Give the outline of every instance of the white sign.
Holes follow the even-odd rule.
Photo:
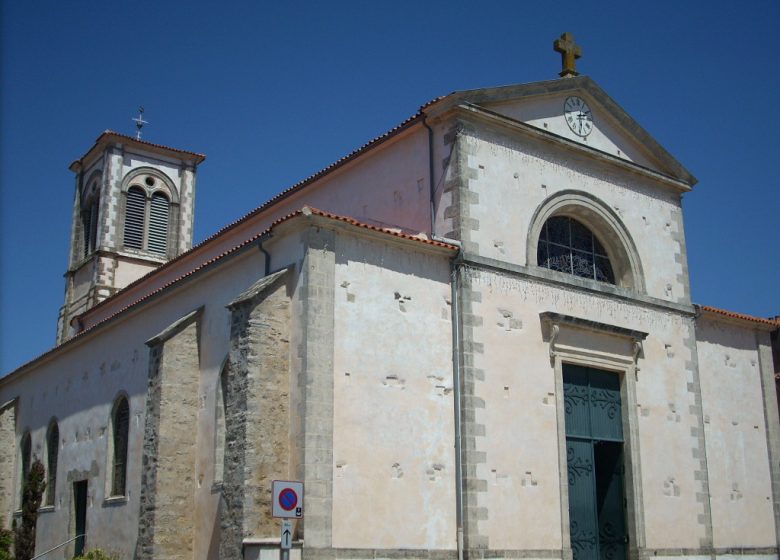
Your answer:
[[[296,481],[281,481],[275,480],[272,484],[272,516],[278,518],[292,518],[299,519],[303,517],[303,483]]]
[[[290,549],[292,542],[292,522],[288,519],[284,519],[282,523],[281,536],[281,549]]]

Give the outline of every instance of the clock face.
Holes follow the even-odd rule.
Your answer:
[[[593,128],[593,120],[591,110],[585,101],[581,98],[576,96],[566,98],[564,105],[564,116],[568,126],[577,136],[585,137],[589,135]]]

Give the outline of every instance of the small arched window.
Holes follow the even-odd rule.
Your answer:
[[[126,493],[126,480],[129,434],[129,405],[127,400],[124,396],[119,398],[115,404],[112,419],[112,425],[113,461],[111,473],[112,477],[111,490],[111,496],[124,496]]]
[[[83,203],[81,217],[82,219],[83,245],[83,257],[90,255],[97,248],[98,242],[97,238],[99,203],[99,195],[96,191],[96,187],[93,186],[90,190],[94,193]]]
[[[21,459],[20,486],[20,503],[23,496],[24,488],[30,470],[31,462],[31,437],[29,432],[25,432],[21,439],[20,448]]]
[[[59,443],[59,431],[57,421],[52,421],[49,426],[47,437],[47,475],[46,498],[46,505],[51,506],[55,504],[56,483]]]
[[[608,255],[602,244],[589,228],[580,222],[568,216],[553,216],[545,222],[540,233],[537,249],[537,263],[542,267],[580,277],[593,279],[598,281],[615,284],[615,276]]]

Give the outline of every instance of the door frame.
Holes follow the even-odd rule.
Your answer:
[[[76,480],[71,483],[72,493],[73,537],[77,537],[73,539],[72,552],[68,555],[73,558],[78,551],[79,540],[78,537],[79,530],[78,513],[78,495],[77,488],[83,484],[85,497],[84,504],[84,536],[81,541],[82,549],[82,555],[86,548],[86,529],[89,506],[89,479],[83,479],[81,480]]]
[[[584,366],[615,373],[619,376],[621,401],[624,455],[624,485],[626,528],[629,540],[627,554],[628,560],[638,560],[640,550],[646,547],[638,425],[638,412],[636,398],[636,383],[639,370],[638,362],[642,352],[642,342],[648,334],[618,327],[551,313],[544,313],[541,317],[544,328],[544,336],[549,345],[549,353],[555,381],[558,451],[562,554],[564,560],[573,560],[570,533],[568,477],[563,380],[563,365],[568,364]],[[596,351],[588,347],[556,344],[562,328],[575,330],[584,335],[589,331],[599,337],[607,336],[624,339],[626,353],[607,353]]]

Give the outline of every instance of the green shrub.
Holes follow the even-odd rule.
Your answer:
[[[15,531],[15,560],[29,560],[35,556],[36,527],[38,512],[46,484],[44,467],[40,460],[36,458],[31,467],[24,482],[22,498],[22,511],[21,522]]]
[[[116,554],[107,552],[96,548],[97,549],[92,549],[87,552],[82,556],[75,557],[73,560],[119,560],[119,556]]]
[[[13,531],[2,528],[2,524],[0,521],[0,560],[12,560],[13,556],[11,550],[13,542]]]

